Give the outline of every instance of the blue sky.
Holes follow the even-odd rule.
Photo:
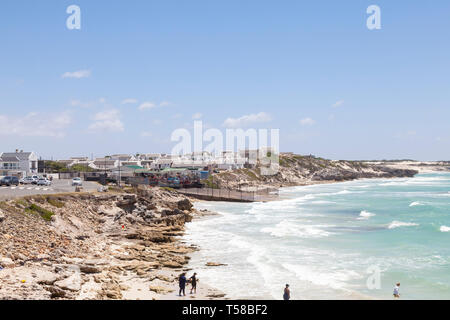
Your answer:
[[[0,3],[0,127],[1,151],[20,149],[35,151],[44,158],[63,158],[80,155],[146,152],[169,152],[174,144],[170,142],[170,134],[175,128],[192,127],[194,118],[201,118],[206,126],[225,130],[227,123],[240,124],[244,127],[280,129],[280,150],[338,159],[366,159],[411,158],[423,160],[450,160],[450,64],[449,60],[450,2],[446,1],[235,1],[153,1],[53,0],[39,1],[7,0]],[[374,3],[381,8],[382,30],[368,30],[366,8]],[[73,3],[81,7],[81,30],[68,30],[66,8]]]

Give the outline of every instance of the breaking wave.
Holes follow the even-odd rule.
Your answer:
[[[275,237],[289,237],[310,238],[314,238],[327,237],[334,234],[323,229],[325,227],[332,227],[327,225],[298,225],[287,220],[283,220],[274,227],[270,227],[262,228],[260,231],[264,233],[268,233]]]
[[[418,225],[417,223],[405,222],[398,221],[394,221],[389,224],[388,229],[393,229],[397,228],[402,227],[419,226]]]
[[[318,271],[317,268],[302,265],[284,264],[282,266],[286,269],[294,273],[298,279],[303,281],[307,281],[315,285],[322,286],[330,287],[336,289],[346,289],[348,281],[361,278],[360,274],[354,271],[350,270],[347,271],[343,270],[339,271],[331,272]]]
[[[377,215],[375,214],[364,210],[362,211],[361,211],[358,219],[362,220],[363,219],[369,219],[371,217]]]
[[[410,207],[419,206],[423,205],[423,203],[416,201],[418,202],[413,202],[408,206]]]

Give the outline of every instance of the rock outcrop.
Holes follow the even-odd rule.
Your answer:
[[[147,291],[141,293],[146,296],[170,292],[174,278],[157,272],[180,272],[189,260],[187,254],[194,250],[176,241],[176,237],[183,234],[184,224],[192,219],[192,215],[196,213],[189,199],[173,192],[156,188],[148,189],[130,190],[126,193],[111,193],[75,194],[30,197],[0,202],[0,299],[122,299],[133,294],[138,289],[131,287],[139,285]],[[28,208],[39,208],[51,213],[51,219],[46,220]]]
[[[341,161],[328,160],[311,156],[304,156],[292,154],[282,154],[279,158],[279,166],[276,175],[263,175],[260,167],[250,168],[224,172],[216,174],[207,182],[215,187],[232,189],[259,188],[277,188],[281,186],[287,186],[306,185],[324,182],[337,182],[346,181],[363,178],[383,178],[406,177],[412,177],[418,173],[417,170],[394,168],[388,166],[382,163],[374,163],[358,161]]]

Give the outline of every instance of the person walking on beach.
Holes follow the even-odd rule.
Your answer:
[[[284,290],[283,299],[286,300],[290,300],[290,293],[289,284],[286,284],[286,286]]]
[[[179,278],[179,288],[180,288],[179,292],[179,296],[181,296],[182,291],[183,292],[183,296],[185,296],[185,287],[187,280],[185,276],[187,274],[183,273],[182,273]]]
[[[197,273],[194,273],[192,277],[190,279],[192,287],[191,288],[190,294],[194,293],[193,292],[193,290],[196,295],[196,287],[198,279],[196,277]]]
[[[397,283],[394,288],[393,294],[394,298],[400,298],[400,294],[399,291],[400,287],[400,283]]]

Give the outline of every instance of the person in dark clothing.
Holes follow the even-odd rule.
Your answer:
[[[179,278],[179,288],[180,288],[179,292],[179,296],[181,296],[182,291],[183,292],[183,296],[185,296],[185,287],[187,280],[185,276],[187,274],[183,273],[182,273]]]
[[[196,295],[196,287],[198,279],[196,277],[197,273],[194,273],[192,277],[190,279],[192,287],[191,288],[190,294],[194,293],[193,292],[193,290]]]
[[[283,299],[286,300],[290,300],[290,293],[289,284],[286,284],[286,286],[284,290]]]

